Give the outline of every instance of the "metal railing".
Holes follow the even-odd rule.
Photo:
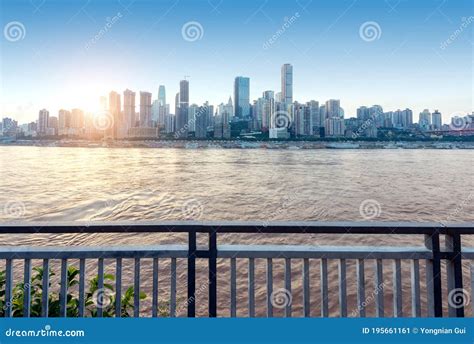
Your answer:
[[[348,284],[355,287],[357,298],[357,316],[366,317],[366,285],[373,282],[375,292],[373,296],[376,318],[388,315],[384,306],[384,262],[391,260],[393,308],[393,316],[409,316],[403,312],[403,291],[401,261],[409,260],[410,266],[410,294],[411,316],[419,318],[422,314],[420,284],[425,292],[427,316],[443,317],[443,295],[451,297],[458,291],[462,291],[463,299],[448,303],[447,314],[451,317],[465,317],[465,307],[474,296],[474,248],[462,247],[461,238],[474,234],[474,224],[406,223],[375,223],[343,222],[335,223],[313,222],[286,222],[272,223],[250,222],[177,222],[147,223],[135,223],[51,224],[0,224],[0,234],[79,233],[187,233],[188,245],[165,245],[130,247],[0,247],[0,259],[5,261],[5,291],[4,308],[6,317],[12,316],[12,301],[14,286],[14,262],[22,259],[24,263],[23,282],[24,293],[22,316],[29,317],[31,309],[31,273],[33,260],[42,260],[43,271],[49,271],[52,259],[61,261],[59,289],[59,316],[67,316],[68,298],[68,260],[79,259],[78,284],[78,316],[85,316],[86,302],[86,261],[97,259],[97,283],[99,289],[104,287],[104,260],[115,260],[115,316],[122,316],[122,289],[123,259],[134,260],[133,279],[133,316],[140,316],[141,261],[145,259],[152,259],[151,317],[159,316],[158,287],[159,260],[170,259],[170,275],[169,316],[176,316],[177,306],[177,258],[186,260],[187,297],[185,303],[188,317],[196,317],[196,260],[207,260],[206,290],[208,317],[237,316],[237,260],[247,260],[247,299],[248,309],[245,316],[256,317],[255,270],[256,260],[266,260],[266,316],[272,317],[275,305],[272,299],[274,291],[274,259],[284,260],[284,289],[291,298],[293,277],[292,262],[298,260],[301,265],[302,315],[307,317],[315,315],[311,300],[315,293],[311,288],[310,261],[318,260],[320,276],[317,293],[320,297],[320,317],[330,316],[329,301],[334,301],[328,280],[328,263],[335,261],[337,265],[338,282],[337,301],[337,316],[348,317]],[[217,245],[218,235],[224,233],[317,235],[322,234],[333,234],[351,236],[356,234],[379,235],[424,235],[424,246],[409,247],[353,246],[238,245]],[[230,263],[228,276],[230,289],[229,312],[218,313],[218,259],[228,259]],[[47,272],[42,279],[41,316],[48,317],[48,293],[51,281]],[[347,264],[349,260],[355,262],[356,278],[352,285],[348,279]],[[197,233],[205,233],[208,237],[208,247],[197,247]],[[285,317],[293,316],[292,303],[287,301],[283,307]],[[373,279],[366,278],[367,261],[373,261]],[[440,238],[445,235],[445,250],[441,249]],[[463,273],[463,263],[468,264],[468,273]],[[425,282],[421,281],[420,272],[422,265]],[[98,307],[96,316],[103,316],[102,310]],[[470,294],[463,288],[470,284]],[[442,265],[447,266],[444,274]]]

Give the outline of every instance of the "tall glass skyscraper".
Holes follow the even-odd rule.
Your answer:
[[[160,106],[162,106],[166,105],[166,93],[164,84],[159,86],[158,97],[158,101]]]
[[[235,114],[238,118],[242,119],[250,117],[250,98],[249,94],[250,82],[250,78],[240,76],[235,78],[234,85]]]
[[[293,66],[290,64],[284,64],[281,69],[281,101],[287,104],[292,104],[293,102]]]

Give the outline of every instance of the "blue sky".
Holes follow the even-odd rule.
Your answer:
[[[256,99],[265,90],[280,91],[280,65],[291,62],[294,67],[294,98],[299,101],[340,99],[347,117],[354,115],[358,106],[380,104],[386,111],[409,107],[417,114],[425,108],[441,110],[445,123],[451,115],[473,110],[473,47],[474,13],[472,0],[335,0],[331,1],[301,0],[239,0],[169,0],[165,1],[101,0],[1,0],[0,21],[3,33],[1,40],[1,116],[12,116],[24,122],[36,119],[38,110],[45,107],[54,115],[61,108],[78,107],[93,111],[98,105],[100,96],[114,90],[121,92],[126,89],[151,91],[157,99],[158,86],[164,83],[172,110],[180,79],[189,75],[191,102],[200,104],[207,100],[214,104],[227,101],[232,92],[234,76],[250,76],[251,99]],[[183,39],[182,28],[187,22],[199,22],[203,33],[196,42]],[[4,29],[10,22],[20,22],[24,27],[24,37],[16,41],[8,40]],[[370,41],[359,31],[365,22],[374,22],[379,26],[377,39]],[[293,16],[292,24],[271,44],[264,49],[264,44]],[[117,19],[103,35],[99,32],[114,15]],[[95,42],[90,43],[96,34],[100,36]],[[463,17],[467,25],[463,28]]]

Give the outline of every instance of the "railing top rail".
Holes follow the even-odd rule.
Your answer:
[[[470,222],[466,223],[416,222],[324,222],[304,221],[282,222],[250,221],[163,221],[159,222],[153,221],[128,221],[124,222],[5,222],[0,224],[0,234],[27,233],[31,234],[40,233],[128,233],[151,232],[179,233],[198,232],[237,233],[272,234],[299,233],[354,234],[431,234],[435,233],[444,234],[474,234],[474,223]]]

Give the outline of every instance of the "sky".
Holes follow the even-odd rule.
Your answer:
[[[115,0],[0,0],[0,22],[3,33],[0,42],[1,102],[0,117],[9,116],[23,123],[37,119],[39,110],[46,107],[53,116],[61,109],[81,108],[87,111],[98,111],[100,97],[114,90],[121,93],[127,88],[136,91],[150,91],[157,98],[159,85],[166,85],[167,101],[174,110],[174,95],[179,91],[179,80],[186,77],[190,82],[190,101],[199,105],[207,101],[215,105],[227,101],[232,94],[234,78],[239,75],[250,77],[250,100],[258,99],[265,90],[280,91],[280,68],[283,63],[292,63],[294,72],[294,99],[300,102],[316,100],[322,103],[329,99],[340,99],[346,117],[354,116],[358,106],[380,104],[386,112],[410,107],[416,115],[425,108],[442,111],[444,123],[452,116],[473,112],[473,81],[474,13],[472,0],[334,0],[330,1],[302,0],[159,0],[155,1]]]

